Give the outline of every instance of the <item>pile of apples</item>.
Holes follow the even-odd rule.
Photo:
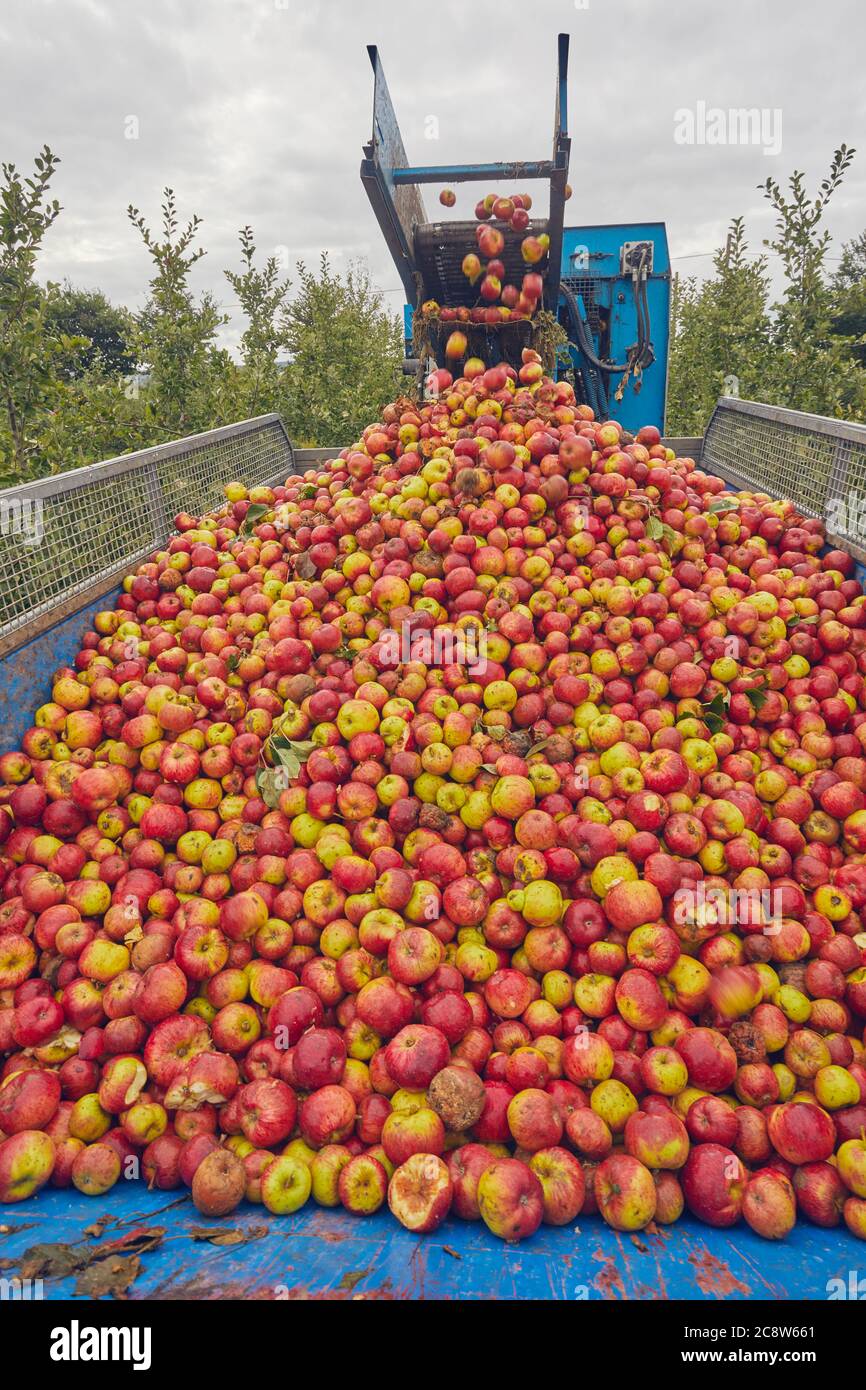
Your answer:
[[[784,1237],[799,1217],[866,1237],[866,932],[866,603],[846,552],[825,549],[820,525],[760,492],[733,494],[645,427],[634,439],[584,406],[527,351],[522,364],[432,373],[426,402],[396,401],[339,457],[272,490],[229,485],[222,513],[176,519],[177,533],[127,580],[114,608],[101,611],[17,750],[0,756],[0,1202],[22,1201],[47,1184],[99,1195],[129,1177],[166,1191],[188,1185],[201,1212],[223,1216],[244,1199],[286,1214],[308,1200],[364,1215],[386,1204],[410,1231],[432,1231],[450,1212],[511,1241],[597,1213],[620,1232],[676,1221],[685,1209],[716,1227],[744,1220],[764,1237]]]

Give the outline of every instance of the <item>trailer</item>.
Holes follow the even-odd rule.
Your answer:
[[[842,1227],[828,1232],[802,1223],[779,1245],[763,1241],[742,1224],[730,1231],[714,1230],[687,1217],[674,1226],[626,1237],[593,1218],[562,1229],[544,1227],[517,1248],[502,1244],[481,1225],[449,1219],[432,1236],[414,1237],[383,1212],[367,1219],[310,1205],[290,1217],[273,1218],[261,1207],[243,1203],[228,1221],[205,1225],[184,1191],[148,1191],[142,1182],[120,1182],[103,1202],[69,1190],[45,1189],[34,1199],[0,1208],[0,1263],[5,1297],[85,1298],[94,1286],[84,1272],[119,1254],[128,1298],[281,1299],[539,1298],[568,1300],[845,1298],[863,1246]],[[126,572],[168,541],[179,509],[200,512],[220,506],[224,483],[277,484],[339,451],[294,449],[279,416],[271,414],[0,492],[0,752],[19,746],[33,709],[48,697],[53,670],[71,660],[94,613],[111,605]],[[828,519],[828,539],[855,554],[859,581],[866,584],[866,550],[845,528],[866,502],[866,427],[724,397],[717,405],[703,439],[668,440],[681,456],[691,456],[731,487],[790,497],[805,515]]]

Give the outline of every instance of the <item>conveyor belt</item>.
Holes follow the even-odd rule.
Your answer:
[[[527,265],[522,258],[520,247],[524,238],[529,235],[538,236],[548,231],[548,220],[536,220],[525,232],[517,233],[499,223],[480,224],[474,221],[459,221],[444,223],[430,223],[415,227],[414,246],[416,266],[428,296],[444,306],[472,305],[478,302],[478,280],[473,287],[461,269],[465,254],[477,251],[476,228],[480,225],[498,226],[505,233],[505,249],[500,257],[506,268],[505,282],[520,287],[524,274],[531,271],[545,275],[548,262],[547,256],[537,265]]]

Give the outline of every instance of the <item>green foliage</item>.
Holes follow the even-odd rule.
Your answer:
[[[301,443],[342,445],[359,435],[378,405],[397,394],[403,345],[399,319],[388,313],[365,268],[354,264],[340,277],[323,254],[317,274],[299,264],[297,293],[294,298],[274,256],[257,265],[253,231],[247,226],[239,232],[241,268],[225,272],[245,319],[238,364],[217,342],[226,318],[211,294],[194,295],[192,271],[204,255],[197,215],[181,226],[174,191],[165,189],[160,228],[154,231],[133,205],[126,212],[151,259],[148,301],[138,315],[112,305],[100,291],[37,283],[34,271],[44,236],[61,209],[47,194],[58,160],[47,148],[36,158],[33,178],[22,178],[12,165],[4,165],[0,204],[0,485],[10,485],[47,472],[57,472],[227,422],[276,410],[283,413],[292,436]]]
[[[180,231],[174,190],[167,188],[164,192],[161,238],[153,233],[138,209],[130,205],[126,215],[138,231],[154,265],[147,303],[134,322],[133,350],[150,377],[143,410],[153,442],[204,429],[221,421],[219,417],[227,407],[227,379],[234,375],[230,357],[215,348],[216,331],[228,321],[207,292],[196,301],[189,283],[192,269],[206,253],[196,242],[202,220],[195,214]]]
[[[785,291],[781,302],[775,308],[776,369],[767,399],[774,403],[831,416],[860,418],[866,408],[866,376],[852,364],[852,339],[832,330],[835,310],[833,288],[826,274],[825,264],[832,236],[823,224],[828,203],[842,182],[855,152],[843,144],[835,151],[828,175],[822,180],[815,197],[808,197],[802,172],[795,170],[788,180],[788,194],[770,177],[761,188],[777,214],[775,237],[766,244],[781,258],[785,279]]]
[[[385,308],[382,294],[372,285],[367,269],[359,263],[350,264],[343,278],[332,269],[327,253],[323,253],[317,274],[298,263],[298,292],[286,310],[282,327],[291,359],[281,380],[280,405],[290,436],[298,442],[322,446],[343,445],[356,439],[379,407],[399,393],[403,340],[399,319]]]
[[[771,327],[769,308],[769,280],[766,257],[749,260],[743,218],[737,217],[730,224],[726,246],[714,255],[714,276],[703,282],[676,277],[673,288],[667,430],[672,434],[701,435],[719,395],[734,394],[745,398],[762,399],[772,360]]]
[[[62,340],[76,340],[77,348],[59,365],[59,373],[65,380],[76,380],[95,370],[109,377],[128,376],[134,372],[136,361],[129,345],[134,333],[133,319],[127,309],[113,306],[100,291],[77,288],[66,281],[62,287],[49,286],[44,313],[45,329],[50,336]]]
[[[775,235],[764,244],[780,260],[784,281],[780,302],[769,304],[768,257],[748,258],[742,218],[731,222],[726,248],[714,258],[714,276],[704,282],[674,279],[667,429],[672,433],[702,433],[718,395],[726,393],[834,417],[863,419],[866,412],[866,233],[846,247],[836,277],[829,278],[826,266],[831,239],[825,223],[827,204],[842,182],[855,152],[843,144],[834,154],[829,172],[811,198],[801,171],[790,175],[786,191],[771,177],[760,187],[776,212]]]
[[[60,381],[53,411],[47,416],[39,437],[40,461],[44,472],[57,473],[132,451],[155,441],[148,431],[144,415],[143,401],[137,386],[128,379],[108,375],[96,366],[70,381]]]
[[[35,279],[36,260],[45,235],[60,212],[59,202],[49,199],[49,187],[59,160],[46,145],[34,161],[34,176],[22,177],[12,163],[3,163],[0,193],[0,485],[6,486],[38,473],[38,430],[57,393],[56,358],[63,346],[45,332],[46,299]]]
[[[839,266],[833,278],[835,305],[831,330],[852,340],[851,353],[861,363],[866,365],[866,230],[858,238],[843,245]]]
[[[239,232],[243,269],[240,274],[230,271],[224,272],[236,295],[248,323],[241,340],[242,371],[238,383],[239,418],[255,416],[272,410],[279,393],[282,368],[279,364],[279,352],[286,346],[284,329],[281,322],[285,313],[290,281],[280,278],[276,257],[269,257],[261,271],[254,264],[256,249],[251,228],[247,226]]]

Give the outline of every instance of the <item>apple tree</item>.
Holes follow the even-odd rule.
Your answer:
[[[37,259],[44,237],[61,211],[58,201],[50,198],[50,184],[60,159],[47,146],[35,157],[33,176],[22,176],[13,163],[3,163],[0,190],[0,485],[7,486],[25,480],[38,472],[39,428],[56,395],[56,360],[62,344],[46,330],[46,297],[35,277]]]
[[[291,281],[280,278],[278,260],[272,255],[260,270],[255,263],[256,249],[251,228],[247,225],[239,232],[242,272],[225,271],[225,275],[235,293],[247,321],[240,343],[242,365],[237,386],[239,418],[251,417],[274,410],[280,387],[281,366],[278,355],[285,347],[284,315]]]
[[[400,320],[386,309],[382,293],[372,283],[366,266],[352,261],[343,277],[332,268],[327,252],[322,254],[317,274],[300,262],[297,267],[298,289],[285,311],[283,329],[290,362],[281,378],[280,408],[292,439],[301,444],[344,446],[355,440],[381,404],[399,394],[403,341]]]
[[[196,243],[202,220],[195,214],[181,230],[174,191],[167,187],[164,192],[161,233],[152,231],[137,208],[130,205],[126,212],[131,223],[137,229],[154,265],[148,300],[136,319],[131,349],[149,377],[143,403],[146,425],[153,443],[211,427],[233,417],[226,384],[235,374],[229,355],[215,346],[218,330],[228,321],[209,292],[196,299],[190,284],[191,271],[207,252]]]

